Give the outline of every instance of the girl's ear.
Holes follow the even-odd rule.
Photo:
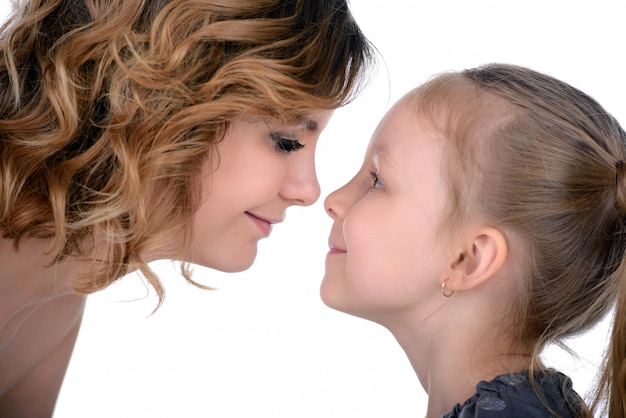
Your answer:
[[[508,251],[508,247],[506,239],[500,231],[494,228],[486,227],[479,230],[472,234],[470,239],[466,240],[464,247],[455,254],[455,258],[450,264],[448,268],[448,281],[445,283],[447,288],[454,291],[459,291],[471,289],[487,281],[495,275],[502,267],[506,259]]]

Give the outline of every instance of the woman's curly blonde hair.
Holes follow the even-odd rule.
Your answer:
[[[72,257],[88,260],[92,267],[90,273],[71,280],[75,291],[89,293],[106,287],[133,267],[139,269],[162,298],[164,289],[141,255],[172,244],[173,237],[183,236],[189,242],[193,217],[200,203],[199,172],[217,141],[221,140],[234,116],[250,111],[284,121],[297,120],[317,110],[338,108],[351,100],[362,85],[366,71],[373,62],[373,50],[351,16],[345,0],[32,0],[19,6],[0,32],[0,232],[18,248],[21,240],[31,238],[52,240],[50,251],[56,262]]]

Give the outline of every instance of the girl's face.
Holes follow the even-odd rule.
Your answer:
[[[255,259],[258,241],[269,236],[273,225],[284,221],[286,208],[293,205],[308,206],[319,198],[320,190],[315,171],[314,157],[317,140],[333,114],[330,110],[314,114],[302,125],[273,125],[267,121],[240,118],[233,120],[225,137],[217,146],[217,157],[212,161],[213,173],[208,162],[203,169],[203,202],[195,216],[194,235],[188,261],[220,270],[230,272],[248,269]]]
[[[409,101],[405,98],[399,101],[381,121],[370,142],[362,168],[349,183],[329,195],[325,202],[325,208],[334,221],[329,240],[330,251],[326,259],[326,271],[321,287],[321,299],[329,306],[348,313],[383,323],[399,312],[409,314],[413,320],[433,312],[442,300],[441,283],[445,278],[445,264],[438,227],[444,212],[447,188],[442,175],[443,141],[417,119]]]

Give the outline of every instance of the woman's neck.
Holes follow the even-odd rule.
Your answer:
[[[41,240],[28,239],[20,241],[19,250],[15,249],[11,240],[0,239],[0,299],[0,320],[25,307],[46,302],[57,297],[67,295],[73,292],[69,282],[69,278],[82,272],[85,266],[73,261],[66,261],[52,265],[52,257],[46,254],[48,247],[46,242]]]

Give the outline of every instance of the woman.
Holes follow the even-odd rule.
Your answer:
[[[311,205],[320,195],[314,169],[315,144],[334,109],[353,99],[372,60],[372,48],[352,19],[345,0],[136,1],[56,0],[32,0],[22,5],[2,29],[0,46],[0,264],[0,416],[50,416],[77,336],[86,294],[103,289],[130,271],[139,270],[162,298],[164,288],[146,263],[161,258],[172,258],[226,271],[244,270],[255,260],[257,240],[269,236],[273,224],[282,221],[288,205]]]

